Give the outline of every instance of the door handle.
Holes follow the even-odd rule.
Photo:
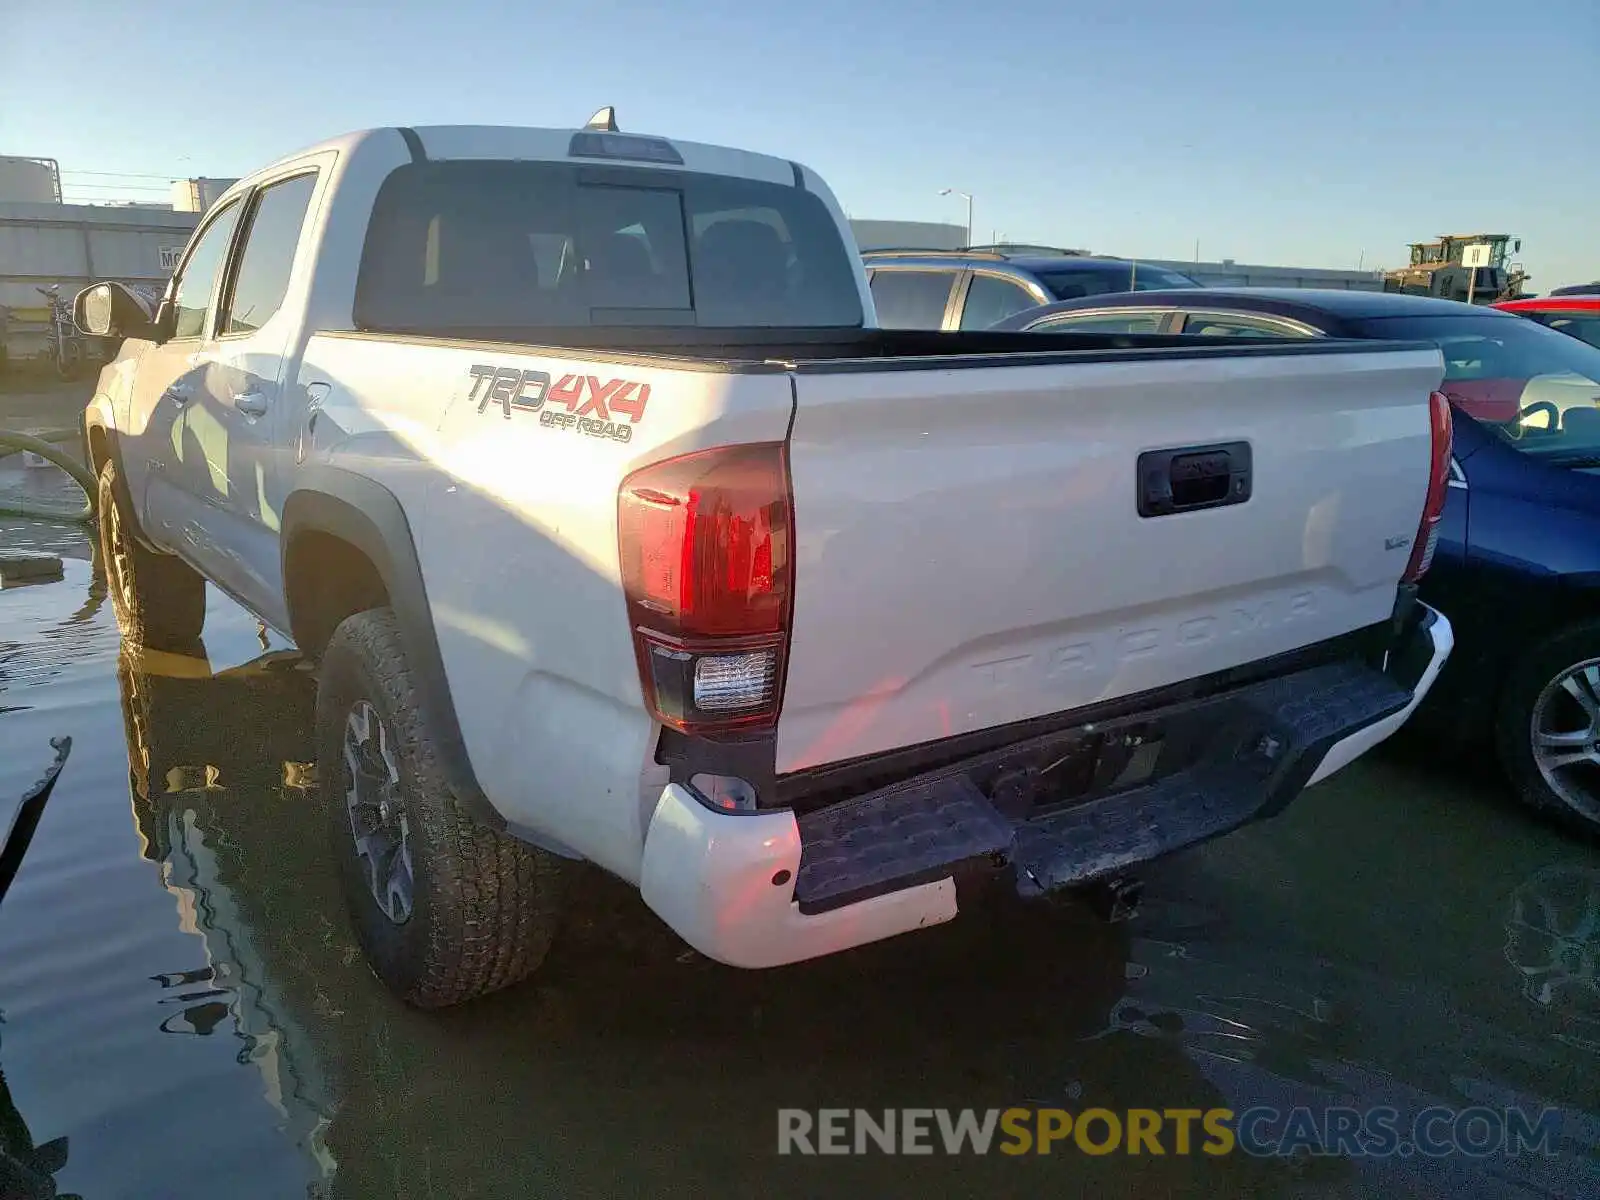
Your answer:
[[[192,397],[192,390],[188,384],[175,383],[167,388],[162,394],[162,399],[170,402],[179,407],[186,405]]]
[[[1182,447],[1142,453],[1138,458],[1138,512],[1142,518],[1243,503],[1249,500],[1252,492],[1251,448],[1248,442],[1227,443]]]
[[[258,418],[266,414],[268,403],[265,395],[257,391],[242,392],[234,395],[234,404],[238,411],[251,418]]]

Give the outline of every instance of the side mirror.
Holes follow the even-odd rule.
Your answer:
[[[74,302],[74,321],[81,332],[91,336],[146,339],[157,339],[159,335],[155,311],[149,299],[123,284],[113,281],[93,285],[78,293]]]

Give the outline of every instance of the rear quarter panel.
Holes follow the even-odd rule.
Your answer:
[[[471,763],[486,794],[513,825],[567,847],[628,879],[636,879],[646,818],[667,778],[651,759],[656,728],[644,705],[620,579],[616,495],[625,475],[651,462],[715,445],[783,440],[792,414],[792,384],[784,373],[722,374],[648,362],[598,362],[553,350],[345,336],[313,339],[306,368],[336,382],[319,419],[312,458],[349,468],[383,483],[400,498],[411,524],[444,667]],[[603,422],[591,400],[616,380],[650,392],[638,420],[613,410]],[[554,385],[537,406],[538,386],[524,388],[516,405],[509,382],[493,392],[484,372],[520,380],[523,371],[547,373]]]

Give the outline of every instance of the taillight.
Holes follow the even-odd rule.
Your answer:
[[[787,644],[792,593],[792,513],[786,452],[781,442],[720,448],[662,461],[628,475],[619,491],[619,546],[622,578],[646,702],[660,722],[687,732],[769,725],[776,721]]]
[[[1423,512],[1409,561],[1402,579],[1402,583],[1417,583],[1430,567],[1438,540],[1439,526],[1446,499],[1453,448],[1452,419],[1450,402],[1443,393],[1436,391],[1430,394],[1431,456],[1429,480]]]

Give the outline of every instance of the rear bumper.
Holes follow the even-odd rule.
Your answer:
[[[1380,670],[1354,661],[1328,664],[1277,677],[1198,702],[1094,727],[1096,738],[1160,723],[1168,742],[1190,748],[1184,766],[1143,784],[1026,818],[1010,817],[993,806],[979,781],[993,777],[995,755],[986,755],[808,813],[730,814],[711,810],[683,785],[671,784],[662,792],[647,831],[640,882],[643,899],[692,946],[713,959],[744,968],[768,967],[812,958],[952,919],[958,911],[953,869],[972,861],[1009,865],[1025,895],[1088,884],[1278,812],[1305,787],[1331,775],[1397,731],[1425,696],[1454,645],[1451,627],[1443,615],[1418,604]],[[1049,735],[1049,746],[1020,744],[998,754],[1053,753],[1088,730]]]

